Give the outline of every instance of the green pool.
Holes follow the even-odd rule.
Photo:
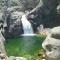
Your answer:
[[[45,38],[44,36],[24,36],[26,37],[20,36],[22,37],[16,37],[8,39],[7,40],[5,44],[5,46],[7,53],[8,56],[20,56],[27,57],[28,58],[33,56],[34,58],[34,55],[38,53],[40,49],[41,51],[42,47],[41,45],[43,41]],[[30,60],[32,60],[31,58]]]

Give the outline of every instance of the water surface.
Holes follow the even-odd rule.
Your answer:
[[[29,56],[33,56],[39,52],[40,49],[41,51],[42,47],[41,45],[42,43],[45,38],[46,37],[38,36],[22,36],[20,37],[16,37],[9,39],[8,38],[5,45],[8,56],[24,56],[22,57],[27,56],[28,57]]]

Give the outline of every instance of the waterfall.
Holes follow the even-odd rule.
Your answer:
[[[33,35],[33,29],[30,22],[28,21],[25,14],[21,16],[23,17],[21,19],[24,32],[24,35]]]

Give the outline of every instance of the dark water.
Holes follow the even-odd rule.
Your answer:
[[[17,37],[9,39],[7,39],[5,46],[8,56],[33,56],[39,52],[39,50],[43,49],[42,48],[41,43],[42,45],[42,43],[45,38],[46,37],[38,36],[26,36],[24,37]]]

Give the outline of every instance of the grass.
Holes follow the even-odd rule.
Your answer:
[[[45,38],[45,36],[40,36],[36,35],[38,36],[34,36],[30,37],[32,36],[28,37],[16,37],[9,39],[8,38],[5,44],[5,46],[7,53],[8,56],[21,56],[25,57],[29,60],[35,60],[34,57],[36,57],[42,48],[41,43],[42,45],[42,43]]]

